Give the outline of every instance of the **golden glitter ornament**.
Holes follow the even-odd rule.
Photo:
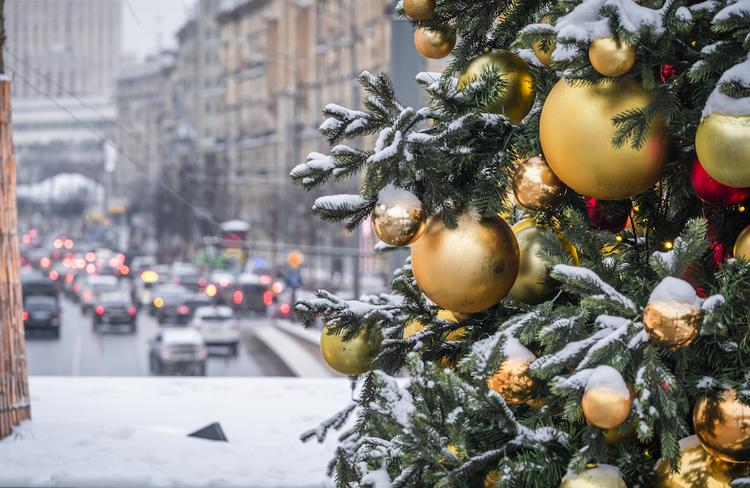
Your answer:
[[[644,311],[643,319],[644,327],[648,333],[651,341],[663,347],[674,349],[685,347],[692,343],[699,331],[702,323],[702,313],[699,300],[695,291],[691,285],[683,280],[671,277],[667,277],[655,288]]]
[[[403,7],[404,11],[409,18],[415,21],[421,21],[429,19],[434,13],[436,5],[436,0],[403,0]]]
[[[559,488],[627,488],[618,468],[610,465],[589,465],[582,473],[568,473],[563,479]]]
[[[664,458],[658,461],[656,467],[656,488],[693,488],[697,486],[704,488],[731,488],[732,477],[731,473],[733,466],[710,455],[702,446],[697,436],[693,435],[682,439],[679,443],[680,455],[680,467],[678,471],[673,473],[670,468],[669,464]]]
[[[498,217],[481,218],[475,211],[466,211],[458,216],[457,228],[451,229],[447,228],[440,217],[431,218],[422,237],[412,245],[411,255],[413,274],[420,289],[439,307],[459,313],[474,313],[486,310],[496,304],[507,294],[516,278],[519,266],[519,251],[515,236],[506,222]]]
[[[505,357],[499,368],[487,381],[488,388],[502,395],[507,404],[521,404],[530,400],[534,381],[528,373],[529,366],[537,357],[525,347],[515,337],[508,337],[503,347],[503,353]]]
[[[703,119],[698,127],[695,138],[696,152],[702,166],[711,177],[723,184],[739,188],[750,187],[750,115],[740,116],[713,114]]]
[[[620,76],[628,72],[634,64],[636,59],[636,52],[635,47],[620,40],[619,36],[613,35],[612,36],[593,40],[589,48],[588,55],[591,63],[595,70],[603,76],[612,77]]]
[[[456,36],[454,28],[445,25],[437,29],[432,29],[425,27],[420,27],[415,30],[414,41],[417,50],[424,56],[431,59],[441,59],[449,55],[455,46],[456,42]]]
[[[540,211],[550,210],[560,204],[564,198],[566,187],[554,173],[541,155],[527,159],[516,168],[512,184],[515,197],[518,203],[529,210]]]
[[[423,217],[422,204],[413,193],[390,186],[379,192],[378,201],[372,214],[372,223],[375,234],[385,243],[394,246],[402,246],[409,245],[420,237],[425,228],[425,221]]]
[[[488,112],[507,116],[513,124],[517,124],[528,114],[532,107],[535,99],[534,83],[529,66],[521,57],[509,51],[496,50],[473,59],[460,75],[457,86],[459,91],[464,89],[467,85],[480,78],[483,73],[491,69],[497,74],[498,80],[502,80],[505,86],[496,98],[490,102],[483,109]]]
[[[588,380],[581,403],[584,416],[589,423],[603,429],[610,429],[620,426],[628,417],[631,405],[631,395],[620,373],[610,366],[602,365],[595,368]]]
[[[743,230],[738,236],[735,242],[733,250],[733,254],[735,258],[750,261],[750,225],[743,229]]]
[[[517,240],[520,254],[519,269],[518,275],[509,293],[512,298],[531,305],[543,302],[553,293],[554,289],[548,279],[549,267],[539,255],[544,245],[542,229],[536,226],[533,219],[528,218],[517,222],[512,228]],[[577,251],[570,241],[561,236],[561,242],[566,251],[570,254],[575,264],[579,264]]]
[[[566,185],[582,195],[604,200],[617,200],[631,197],[649,189],[657,182],[663,169],[666,144],[666,137],[663,125],[660,119],[652,121],[641,149],[633,149],[629,142],[617,149],[612,143],[616,131],[611,118],[626,111],[643,108],[651,102],[652,94],[634,80],[604,81],[596,85],[574,85],[563,79],[558,82],[548,96],[542,110],[540,122],[540,140],[546,160],[559,179]]]
[[[382,338],[382,333],[370,334],[368,330],[364,328],[351,341],[344,341],[342,335],[331,333],[328,327],[325,327],[321,335],[320,347],[323,358],[330,367],[340,373],[348,375],[358,375],[369,371],[371,361],[378,352]]]
[[[693,410],[693,423],[696,434],[704,448],[713,456],[731,463],[745,463],[750,462],[750,407],[744,405],[737,400],[735,390],[725,390],[718,402],[711,402],[706,396],[697,400]]]

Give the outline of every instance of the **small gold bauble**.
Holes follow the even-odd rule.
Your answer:
[[[422,237],[412,245],[411,255],[413,274],[419,287],[425,295],[440,307],[459,313],[474,313],[483,311],[495,305],[507,294],[516,278],[519,266],[519,249],[513,232],[505,221],[497,217],[483,218],[473,211],[467,211],[459,215],[457,228],[451,229],[447,228],[440,217],[434,217],[428,221],[426,229]]]
[[[542,156],[535,156],[520,164],[515,171],[513,181],[513,191],[517,201],[520,205],[530,210],[539,211],[545,211],[557,206],[563,201],[566,189],[564,185],[551,169]]]
[[[609,446],[614,446],[628,442],[635,437],[636,422],[633,422],[629,424],[603,430],[602,434],[605,442]]]
[[[528,372],[529,366],[537,357],[516,339],[512,337],[508,337],[504,346],[504,352],[505,358],[498,369],[487,381],[488,388],[500,394],[508,404],[520,404],[530,400],[534,381]]]
[[[589,377],[581,403],[584,416],[589,423],[603,429],[609,429],[620,426],[627,418],[631,407],[631,396],[627,386],[618,371],[611,367],[602,365],[596,368]]]
[[[733,250],[733,254],[735,258],[750,261],[750,225],[743,229],[743,230],[738,236],[735,242]]]
[[[421,21],[429,19],[433,15],[436,5],[436,0],[403,0],[403,8],[407,16],[415,21]]]
[[[539,61],[546,66],[550,66],[553,62],[552,55],[556,47],[556,38],[553,37],[544,41],[540,40],[533,43],[531,48]],[[547,24],[552,24],[554,20],[551,16],[546,16],[541,19],[540,23]],[[544,48],[546,44],[547,49]]]
[[[377,204],[373,212],[372,223],[375,234],[385,243],[394,246],[402,246],[409,245],[420,237],[425,228],[425,222],[421,203],[415,195],[405,190],[389,187],[380,192]]]
[[[638,83],[632,80],[604,81],[596,85],[573,85],[563,79],[558,82],[548,96],[542,110],[540,122],[540,140],[546,160],[554,172],[563,183],[582,195],[604,200],[618,200],[632,197],[652,187],[660,177],[663,168],[666,145],[666,139],[663,123],[659,120],[653,121],[641,149],[633,149],[629,142],[619,148],[613,146],[612,141],[616,131],[611,118],[626,111],[646,107],[650,102],[653,96]]]
[[[656,488],[693,488],[698,486],[702,488],[731,488],[732,477],[731,473],[732,469],[731,465],[711,456],[702,446],[697,436],[693,435],[680,440],[679,444],[680,450],[680,466],[679,471],[672,473],[668,461],[662,459],[657,462],[656,469]]]
[[[587,469],[580,473],[567,473],[560,484],[560,488],[628,488],[620,473],[619,469],[613,466],[600,464]]]
[[[695,140],[696,152],[702,166],[710,176],[721,183],[734,187],[744,188],[750,186],[750,116],[736,116],[717,114],[713,114],[702,120],[697,129]]]
[[[695,431],[703,447],[713,456],[731,463],[745,463],[750,462],[750,407],[744,405],[738,401],[734,390],[726,390],[717,403],[711,402],[707,397],[703,397],[696,401],[693,412],[693,423]]]
[[[433,30],[425,27],[420,27],[415,30],[414,41],[417,50],[424,56],[431,59],[440,59],[449,55],[455,46],[456,42],[456,37],[455,30],[446,25],[441,28]]]
[[[533,78],[528,64],[519,56],[509,51],[498,50],[480,56],[472,60],[460,75],[458,82],[458,90],[463,90],[465,86],[480,78],[485,71],[492,69],[496,72],[498,79],[504,82],[505,86],[497,98],[488,103],[484,109],[488,112],[507,116],[513,124],[517,124],[528,114],[534,103],[535,95]]]
[[[367,329],[362,329],[359,334],[349,341],[344,341],[342,335],[330,333],[329,328],[325,327],[321,335],[320,347],[323,358],[330,367],[343,374],[350,375],[358,375],[369,371],[371,361],[378,352],[382,338],[382,333],[370,334]]]
[[[597,39],[592,42],[589,48],[589,59],[592,65],[597,72],[604,76],[611,77],[621,76],[629,71],[635,63],[636,55],[636,51],[634,46],[621,41],[618,36],[613,36]]]
[[[500,473],[497,471],[491,471],[486,474],[484,481],[484,488],[494,488],[496,484],[500,478]]]
[[[542,230],[536,226],[533,219],[527,218],[516,223],[512,228],[517,240],[520,253],[519,270],[518,275],[509,293],[511,297],[524,303],[532,305],[540,303],[546,300],[554,290],[548,281],[549,268],[539,255],[543,248]],[[561,241],[565,249],[571,256],[575,264],[578,264],[578,255],[576,249],[564,236]]]
[[[643,322],[651,340],[660,346],[675,349],[685,347],[692,343],[700,329],[702,321],[702,314],[699,301],[695,291],[689,283],[669,276],[663,280],[654,290],[644,311]]]
[[[411,320],[405,327],[403,333],[403,338],[406,339],[414,335],[424,329],[427,326],[416,320]],[[445,334],[443,339],[446,341],[458,341],[465,337],[466,333],[466,327],[462,327]],[[452,311],[445,310],[441,310],[437,312],[437,317],[453,323],[458,323],[459,320]]]

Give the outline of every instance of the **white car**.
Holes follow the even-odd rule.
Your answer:
[[[181,328],[165,328],[159,331],[151,342],[149,356],[149,360],[151,373],[156,375],[169,374],[190,374],[202,376],[206,376],[206,367],[207,349],[202,337],[197,331],[189,328],[179,327]]]
[[[238,351],[238,347],[240,339],[240,331],[238,322],[234,316],[234,312],[231,308],[224,306],[197,307],[190,325],[202,335],[203,339],[207,345],[215,345],[228,346],[232,355],[236,355]]]

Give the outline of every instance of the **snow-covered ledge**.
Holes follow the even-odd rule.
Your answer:
[[[298,438],[300,433],[316,425],[348,402],[350,396],[349,379],[236,378],[179,378],[31,377],[30,384],[32,396],[33,420],[17,428],[14,435],[0,442],[0,486],[31,487],[244,487],[322,487],[331,485],[324,472],[335,446],[335,438],[320,446],[316,443],[302,444]],[[185,437],[190,433],[213,422],[220,422],[229,441],[225,443]]]

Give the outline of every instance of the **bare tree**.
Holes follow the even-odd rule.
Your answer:
[[[25,351],[25,342],[22,315],[22,292],[20,280],[20,257],[18,241],[18,223],[16,199],[16,179],[14,155],[12,140],[10,87],[10,79],[5,73],[4,57],[5,37],[5,0],[0,0],[0,438],[9,435],[14,426],[31,417]]]

